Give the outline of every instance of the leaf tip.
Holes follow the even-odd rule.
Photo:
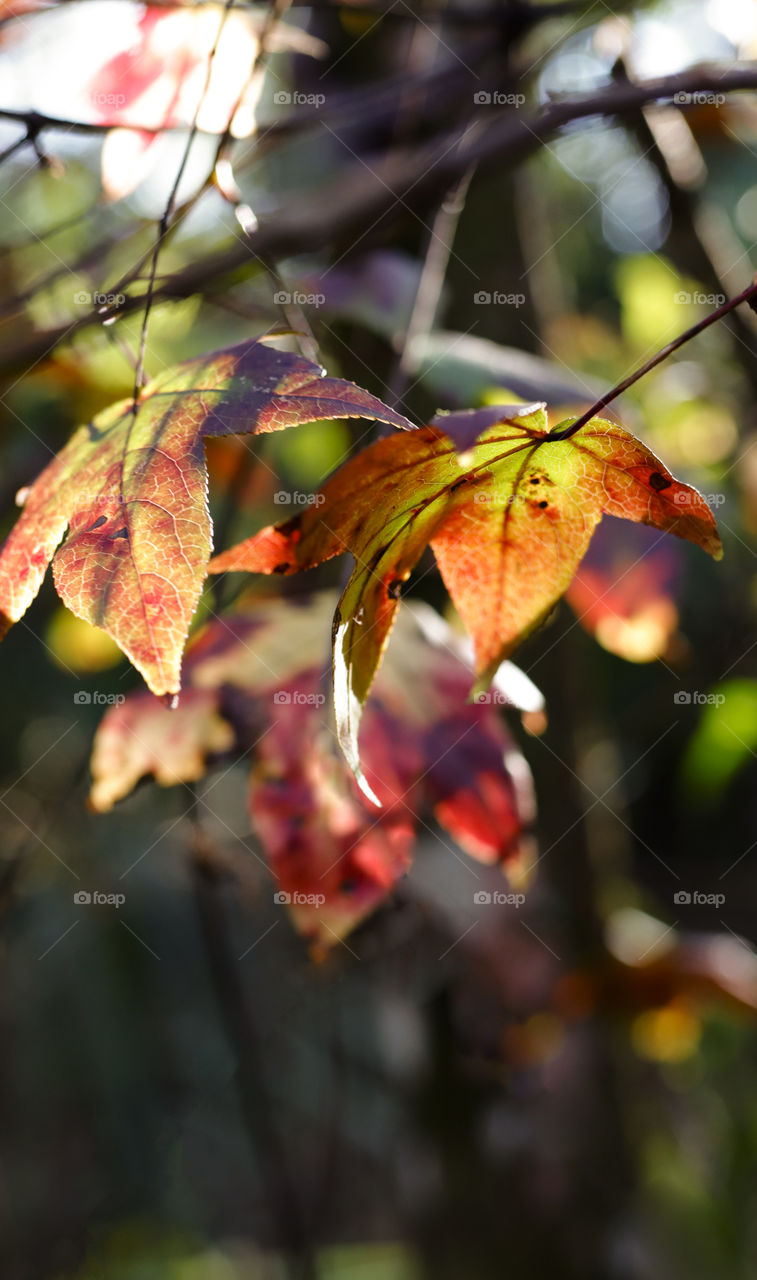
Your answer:
[[[382,803],[373,790],[367,780],[361,766],[358,764],[357,768],[353,769],[354,776],[357,784],[363,795],[377,808],[382,809],[383,807]]]
[[[716,562],[722,560],[724,556],[724,548],[719,533],[715,532],[712,536],[709,546],[704,547]]]

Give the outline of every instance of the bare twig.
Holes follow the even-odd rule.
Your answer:
[[[578,0],[556,0],[551,4],[530,4],[520,0],[509,0],[508,4],[446,5],[442,11],[445,23],[461,26],[475,26],[485,24],[501,27],[536,23],[558,17],[581,13],[585,6]],[[416,14],[408,4],[399,7],[383,0],[292,0],[293,7],[306,7],[317,11],[338,13],[343,10],[353,10],[404,23],[421,21],[424,14]],[[169,10],[178,10],[196,7],[197,0],[150,0],[151,7]],[[258,7],[257,0],[233,0],[230,8],[254,13]],[[10,14],[0,20],[0,28],[17,20],[17,15]],[[58,0],[57,8],[81,0]],[[26,14],[24,20],[29,21],[30,15]]]
[[[177,194],[186,168],[193,143],[198,131],[198,118],[208,92],[215,58],[232,0],[226,0],[214,41],[208,57],[205,80],[202,92],[199,97],[184,151],[159,225],[158,233],[152,253],[146,294],[144,302],[144,315],[135,370],[134,403],[136,407],[143,380],[148,327],[159,257],[174,210]]]
[[[396,406],[400,404],[406,392],[410,379],[417,369],[417,340],[430,332],[433,327],[458,223],[464,207],[468,190],[474,171],[472,166],[448,192],[438,210],[429,233],[425,258],[400,356],[390,387],[389,403]]]
[[[256,267],[261,258],[271,260],[324,248],[372,223],[399,218],[406,211],[409,197],[416,201],[445,190],[474,164],[515,163],[538,151],[544,142],[572,121],[594,117],[630,114],[649,102],[671,101],[677,93],[719,92],[724,94],[757,89],[757,65],[747,65],[723,71],[707,67],[691,68],[682,73],[626,85],[610,85],[605,90],[552,103],[533,113],[482,108],[481,127],[471,130],[470,125],[439,135],[425,147],[396,149],[374,163],[371,172],[358,162],[340,178],[340,200],[334,200],[333,191],[308,193],[307,203],[295,197],[274,216],[261,221],[247,243],[239,243],[194,262],[169,276],[153,289],[153,298],[175,298],[216,291],[242,269]],[[103,319],[95,310],[72,323],[39,333],[15,347],[8,344],[0,360],[0,369],[18,368],[41,358],[62,340]],[[142,300],[127,298],[122,315],[139,308]]]
[[[26,111],[6,108],[0,108],[0,120],[14,121],[24,126],[26,130],[26,140],[46,130],[57,130],[97,136],[110,132],[115,126],[112,124],[89,122],[49,115],[31,110]],[[165,126],[153,127],[119,122],[117,127],[154,135],[170,132],[186,131],[187,126]]]
[[[744,302],[749,302],[757,296],[757,280],[738,295],[725,303],[664,347],[637,369],[601,397],[584,413],[565,429],[551,433],[550,438],[554,440],[567,440],[604,408],[611,403],[620,395],[666,359],[675,351]]]

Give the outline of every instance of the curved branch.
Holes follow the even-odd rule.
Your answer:
[[[568,439],[623,393],[682,346],[745,302],[754,307],[753,300],[757,294],[757,282],[753,282],[739,294],[723,304],[663,347],[642,365],[605,393],[576,419],[563,429],[550,432],[550,440],[564,440]]]
[[[187,131],[188,126],[149,127],[127,123],[110,124],[80,121],[49,115],[32,110],[0,108],[0,119],[17,123],[25,127],[27,139],[35,137],[41,132],[48,129],[54,129],[91,135],[103,135],[117,127],[142,133],[154,135],[179,131]]]
[[[699,66],[676,74],[634,83],[611,84],[593,93],[549,103],[533,113],[484,107],[461,127],[437,136],[430,144],[417,148],[394,149],[368,167],[359,160],[350,166],[340,180],[338,201],[330,189],[288,199],[286,208],[263,220],[244,243],[237,242],[164,278],[154,290],[155,300],[214,293],[228,285],[231,278],[259,267],[261,258],[279,258],[323,249],[385,219],[397,220],[413,205],[443,192],[473,164],[520,163],[568,124],[581,119],[626,115],[651,102],[672,102],[676,94],[726,94],[757,89],[757,63],[727,70]],[[34,335],[15,347],[7,346],[0,361],[0,370],[17,369],[43,358],[59,343],[103,319],[95,310],[69,324]],[[143,306],[143,298],[128,298],[121,309],[124,314]]]

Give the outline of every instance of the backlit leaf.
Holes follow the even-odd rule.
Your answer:
[[[653,530],[609,518],[598,530],[566,593],[566,599],[576,613],[580,623],[605,649],[631,662],[650,662],[666,655],[675,635],[678,622],[676,596],[681,574],[682,549]]]
[[[263,78],[249,75],[260,54],[261,19],[240,10],[225,13],[222,4],[204,4],[184,7],[134,6],[134,18],[127,11],[123,21],[124,48],[97,65],[99,31],[96,24],[89,53],[96,69],[86,85],[88,103],[102,123],[132,128],[114,128],[105,139],[102,155],[103,186],[112,199],[128,195],[146,175],[157,148],[154,130],[196,124],[200,130],[219,135],[229,128],[234,137],[246,137],[254,131]],[[268,47],[318,55],[325,52],[325,45],[294,26],[277,22],[268,36]]]
[[[210,571],[240,570],[289,573],[308,568],[342,552],[351,551],[356,563],[334,617],[334,691],[339,739],[355,775],[361,778],[357,739],[360,714],[385,647],[398,606],[400,588],[430,542],[447,588],[475,645],[476,691],[486,688],[503,659],[545,619],[569,585],[603,514],[619,516],[677,534],[719,557],[722,548],[708,503],[692,488],[674,479],[655,455],[621,427],[596,417],[566,441],[550,437],[543,405],[440,414],[429,427],[380,440],[349,461],[324,485],[317,502],[296,518],[265,530],[212,560]]]
[[[361,726],[361,746],[367,779],[383,805],[378,812],[360,792],[337,748],[326,690],[329,654],[324,642],[336,598],[330,591],[309,599],[253,601],[206,625],[193,638],[187,650],[186,686],[173,713],[144,690],[109,710],[99,727],[92,758],[92,807],[103,812],[131,791],[141,777],[151,776],[164,785],[197,780],[217,757],[231,746],[252,762],[249,795],[250,821],[300,931],[324,947],[343,937],[385,899],[410,864],[417,831],[434,817],[466,852],[482,862],[512,864],[527,851],[523,836],[533,816],[533,795],[529,770],[492,703],[465,704],[471,671],[457,654],[456,639],[442,619],[426,606],[407,606],[398,623],[396,637]],[[537,689],[513,667],[506,686],[529,711],[542,706]]]
[[[203,437],[274,431],[317,419],[365,416],[407,428],[408,421],[353,384],[325,376],[319,367],[300,357],[253,342],[195,359],[164,373],[145,388],[135,407],[130,400],[114,405],[79,430],[23,496],[24,510],[0,551],[0,624],[18,621],[36,596],[51,557],[57,593],[73,613],[107,632],[137,667],[155,694],[172,694],[179,690],[181,657],[191,619],[200,595],[211,547]]]

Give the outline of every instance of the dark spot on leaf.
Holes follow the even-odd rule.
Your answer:
[[[548,507],[548,502],[545,500],[541,501],[538,505],[541,509],[544,509]]]
[[[119,530],[114,534],[112,536],[114,540],[121,538],[128,539],[129,535],[128,529],[124,526],[123,528]]]
[[[537,476],[532,476],[530,479],[530,483],[533,484],[539,484],[541,479]]]
[[[107,522],[106,516],[102,515],[96,519],[86,532],[90,532],[100,527]]]
[[[104,438],[106,432],[95,426],[91,420],[86,426],[91,441],[98,441]]]
[[[295,532],[298,528],[301,522],[301,517],[297,515],[275,526],[279,532],[286,536]]]
[[[285,574],[288,570],[289,566],[287,562],[284,562],[279,564],[274,567],[272,572],[275,574]]]
[[[652,472],[649,478],[649,485],[657,492],[663,491],[671,486],[672,481],[658,472]]]
[[[379,547],[372,557],[367,567],[370,572],[374,572],[377,568],[382,558],[386,554],[390,544],[379,546]]]
[[[387,593],[390,598],[397,600],[400,598],[402,584],[401,580],[394,580],[387,585]]]

